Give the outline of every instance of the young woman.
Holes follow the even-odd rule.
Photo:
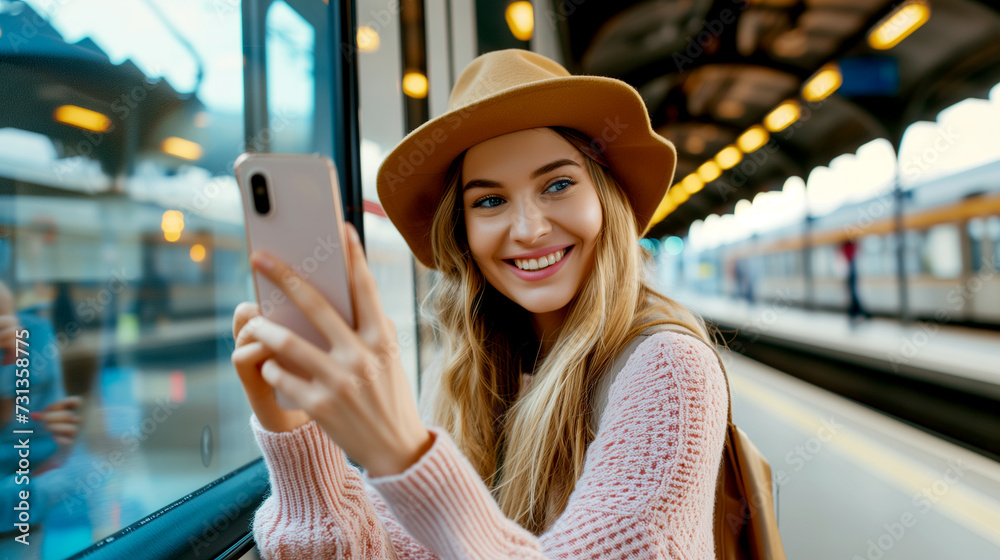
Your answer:
[[[378,181],[381,204],[420,261],[441,272],[432,293],[434,325],[443,343],[443,361],[422,392],[426,424],[418,413],[399,360],[394,327],[382,311],[356,232],[348,225],[358,327],[353,331],[309,284],[272,256],[254,253],[252,265],[273,279],[331,341],[328,354],[261,316],[255,304],[242,303],[235,312],[233,360],[254,411],[250,422],[269,469],[272,493],[256,513],[253,530],[263,558],[499,559],[504,558],[714,558],[713,507],[725,430],[728,397],[724,377],[701,320],[651,288],[642,271],[647,256],[637,243],[673,178],[674,146],[652,131],[643,102],[633,87],[609,78],[571,76],[555,62],[527,51],[507,50],[479,56],[458,78],[447,113],[409,134],[381,165]],[[303,410],[287,411],[275,406],[273,389],[287,393]],[[365,469],[362,475],[348,465],[344,453]]]

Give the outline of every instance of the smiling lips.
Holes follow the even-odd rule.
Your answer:
[[[544,279],[554,274],[562,267],[567,255],[572,251],[573,245],[541,257],[530,259],[514,259],[504,260],[504,262],[516,276],[523,280],[532,281]],[[521,268],[524,265],[525,269]]]
[[[566,249],[561,249],[559,250],[541,257],[529,259],[511,259],[518,268],[522,270],[534,270],[543,269],[556,263],[565,255]]]

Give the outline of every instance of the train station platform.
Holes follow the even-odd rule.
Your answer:
[[[844,313],[804,310],[781,301],[750,304],[743,300],[713,297],[687,292],[675,293],[671,292],[671,296],[719,327],[727,339],[740,334],[752,341],[761,340],[799,349],[815,354],[949,387],[978,395],[1000,398],[1000,369],[996,366],[1000,351],[1000,332],[953,325],[943,322],[916,321],[910,324],[903,324],[896,320],[878,317],[863,321],[853,326]]]
[[[722,354],[731,382],[734,422],[746,432],[769,460],[774,477],[778,521],[787,557],[815,560],[884,560],[991,559],[1000,558],[1000,463],[754,361],[727,350]],[[835,331],[830,334],[846,337],[849,333]]]

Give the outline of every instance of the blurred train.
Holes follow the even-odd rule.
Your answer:
[[[897,233],[896,196],[892,189],[862,202],[848,204],[824,216],[814,217],[739,241],[692,253],[686,257],[688,286],[700,292],[747,298],[752,301],[778,301],[809,308],[846,311],[850,302],[846,282],[848,263],[842,247],[849,240],[855,241],[859,296],[863,309],[871,314],[949,322],[1000,326],[1000,275],[995,271],[1000,259],[1000,160],[923,183],[902,192],[901,236]],[[903,240],[903,274],[899,274],[897,250],[900,236]],[[901,282],[905,282],[905,308],[901,308]]]

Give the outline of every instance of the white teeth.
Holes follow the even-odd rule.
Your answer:
[[[566,249],[562,249],[551,254],[535,259],[513,259],[515,264],[519,269],[526,270],[536,270],[545,268],[559,261],[565,254]]]

